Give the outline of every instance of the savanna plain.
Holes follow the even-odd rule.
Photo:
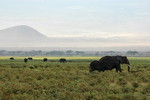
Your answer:
[[[123,73],[118,72],[118,74],[115,70],[102,72],[95,71],[91,73],[89,71],[89,65],[91,61],[100,59],[100,57],[65,57],[68,61],[65,63],[60,63],[59,60],[62,57],[47,57],[49,62],[44,62],[41,60],[45,57],[33,57],[33,60],[28,60],[30,61],[26,63],[22,60],[26,57],[14,57],[14,60],[9,60],[10,57],[0,57],[0,100],[150,100],[150,57],[128,57],[129,61],[131,65],[131,72],[127,72],[127,65],[121,65]]]

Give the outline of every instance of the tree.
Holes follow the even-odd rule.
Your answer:
[[[140,54],[136,51],[127,51],[126,54],[132,56],[133,56]]]
[[[73,55],[73,51],[72,50],[68,50],[67,49],[66,54],[70,56],[71,55]]]
[[[84,53],[85,52],[79,51],[75,51],[76,55],[83,55]]]

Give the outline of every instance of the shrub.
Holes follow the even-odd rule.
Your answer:
[[[118,79],[117,83],[122,86],[123,86],[127,84],[127,80],[125,80],[123,76],[120,76]]]
[[[139,83],[137,82],[132,82],[132,86],[135,88],[137,88],[139,85]]]

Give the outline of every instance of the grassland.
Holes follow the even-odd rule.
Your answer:
[[[127,65],[122,65],[123,73],[116,73],[115,70],[103,72],[97,72],[97,71],[90,73],[89,68],[90,61],[99,59],[99,57],[64,57],[70,62],[64,63],[58,63],[58,59],[62,57],[46,57],[50,60],[47,62],[42,62],[43,57],[33,57],[33,60],[26,63],[22,62],[24,57],[15,57],[14,56],[15,60],[9,60],[9,57],[0,57],[0,100],[150,100],[150,57],[130,57],[129,60],[131,64],[132,68],[130,73],[127,72]]]

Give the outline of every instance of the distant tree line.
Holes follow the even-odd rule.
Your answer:
[[[75,51],[71,50],[61,51],[56,50],[50,51],[34,50],[28,51],[12,51],[0,50],[0,56],[104,56],[108,55],[113,56],[118,55],[133,56],[133,57],[137,56],[150,57],[150,52],[146,52],[130,51],[123,52],[121,51]]]
[[[46,51],[38,50],[24,51],[12,51],[0,50],[0,56],[75,56],[73,55],[80,56],[85,56],[84,52],[85,53],[86,52],[80,51],[74,51],[70,50],[64,51],[56,51],[58,50],[50,51]]]

